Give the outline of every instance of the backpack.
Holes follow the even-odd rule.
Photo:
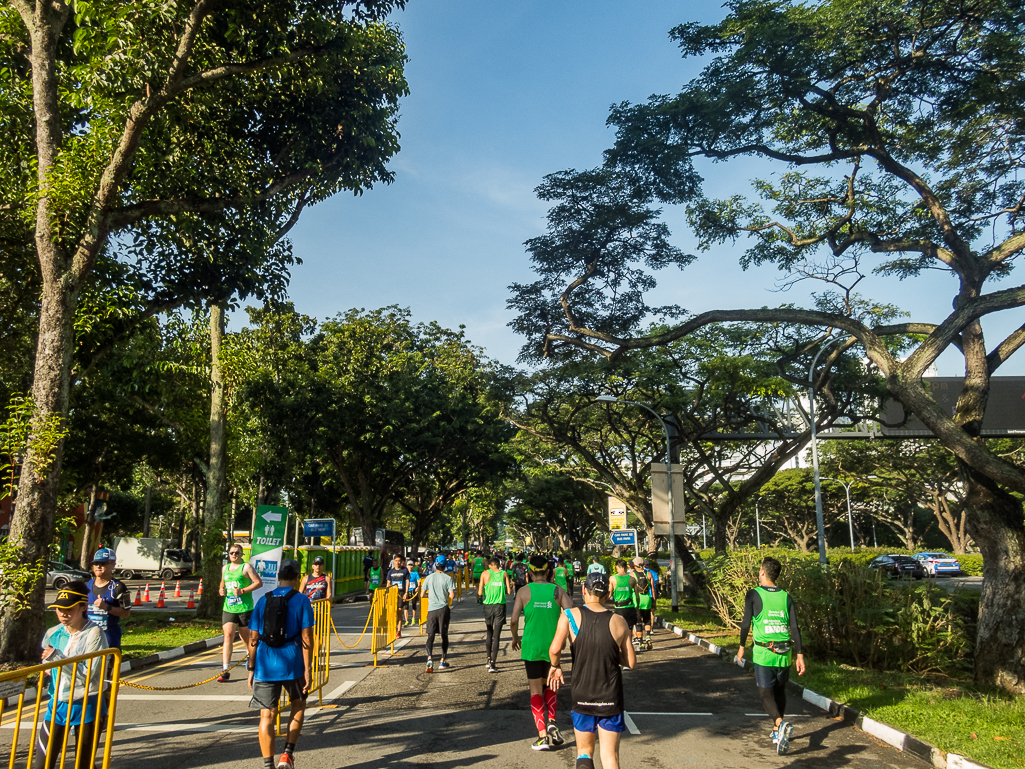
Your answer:
[[[288,604],[291,598],[298,593],[295,589],[291,589],[284,595],[267,595],[264,616],[263,631],[260,635],[261,642],[272,648],[281,648],[294,641],[299,634],[289,637],[287,635]]]
[[[634,571],[633,573],[638,591],[642,595],[649,594],[649,576],[644,572]]]
[[[513,567],[515,581],[519,583],[526,583],[527,579],[527,569],[525,564],[521,562],[517,562]]]

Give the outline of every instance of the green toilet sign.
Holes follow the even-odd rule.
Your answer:
[[[278,569],[283,556],[284,539],[287,523],[288,511],[285,507],[262,505],[257,508],[256,525],[253,534],[249,564],[264,582],[262,588],[254,593],[254,601],[278,586],[277,577]]]

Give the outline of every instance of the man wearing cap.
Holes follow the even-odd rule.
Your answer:
[[[434,639],[440,631],[441,637],[441,659],[437,669],[442,670],[450,667],[446,659],[448,647],[448,632],[451,615],[449,603],[455,598],[456,584],[452,577],[445,572],[448,559],[443,555],[438,555],[435,561],[435,571],[421,582],[421,601],[425,598],[428,602],[428,611],[426,622],[427,641],[426,639],[427,659],[426,671],[432,674],[434,670],[433,661]]]
[[[116,560],[115,550],[108,548],[100,548],[94,555],[92,562],[93,579],[86,584],[89,591],[87,616],[89,620],[97,625],[105,632],[109,647],[120,648],[122,633],[119,620],[129,618],[132,605],[129,589],[120,581],[113,578],[113,571]]]
[[[265,769],[274,769],[275,730],[279,699],[283,690],[289,695],[291,710],[285,747],[277,764],[278,769],[294,769],[294,750],[302,729],[307,698],[312,681],[312,660],[314,613],[308,595],[297,590],[301,569],[297,561],[284,559],[278,567],[278,587],[258,600],[253,610],[249,626],[250,631],[248,673],[248,685],[253,693],[249,707],[260,710],[259,741]],[[268,620],[276,622],[276,606],[284,599],[287,609],[281,646],[270,646],[274,628],[268,627]],[[260,643],[261,636],[266,636],[264,643]]]
[[[101,679],[110,675],[113,658],[97,656],[89,662],[62,666],[51,671],[49,686],[49,700],[45,716],[36,731],[37,751],[33,766],[39,769],[51,769],[61,756],[67,727],[71,726],[75,732],[76,756],[74,767],[84,769],[93,765],[92,745],[95,726],[105,707],[105,702],[100,696]],[[54,609],[60,624],[47,630],[42,642],[42,661],[50,662],[109,648],[106,632],[88,618],[87,609],[91,591],[82,581],[72,581],[59,591],[56,600],[48,608]],[[51,719],[53,723],[52,749],[49,754]],[[72,674],[75,669],[75,691],[71,690]],[[90,681],[89,692],[84,691],[87,675]],[[72,766],[65,755],[64,766]],[[55,692],[58,676],[60,691]]]
[[[311,562],[311,574],[304,576],[299,588],[303,592],[313,601],[320,600],[332,600],[332,589],[330,575],[324,572],[325,561],[322,556],[316,555]]]
[[[654,587],[650,577],[650,573],[645,568],[644,559],[636,557],[632,559],[632,568],[631,575],[636,582],[638,600],[637,609],[637,623],[634,628],[634,645],[638,650],[643,649],[652,650],[651,634],[653,609],[655,605],[655,596]],[[642,630],[646,634],[642,639]]]
[[[587,576],[582,589],[584,607],[563,610],[549,651],[550,667],[547,682],[553,692],[566,683],[561,666],[561,657],[566,641],[570,640],[573,659],[573,670],[571,690],[571,715],[574,726],[577,750],[576,769],[594,769],[593,758],[596,738],[600,744],[602,769],[618,769],[620,735],[625,730],[622,666],[633,668],[636,661],[635,652],[630,642],[630,629],[623,617],[607,610],[603,605],[610,592],[609,576],[602,573],[592,573]]]

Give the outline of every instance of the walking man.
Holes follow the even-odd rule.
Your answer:
[[[282,561],[278,569],[278,586],[257,601],[249,628],[249,688],[254,692],[248,707],[260,710],[260,752],[263,756],[264,769],[274,769],[274,737],[278,711],[278,702],[283,688],[293,709],[288,722],[288,734],[285,738],[285,751],[278,760],[277,769],[296,769],[293,754],[303,728],[303,718],[306,712],[306,699],[313,684],[312,661],[313,651],[313,607],[308,596],[297,589],[302,571],[297,561]]]
[[[598,556],[592,556],[591,563],[588,567],[587,572],[589,574],[597,572],[604,574],[608,574],[605,568],[600,562]]]
[[[410,573],[404,564],[404,559],[401,554],[395,553],[392,566],[388,571],[386,577],[388,588],[398,588],[396,625],[397,629],[397,638],[401,638],[401,632],[405,610],[404,605],[409,586]]]
[[[740,633],[740,647],[736,656],[737,665],[743,665],[746,639],[753,625],[753,643],[752,658],[756,684],[765,710],[773,720],[774,728],[770,735],[780,756],[788,752],[794,725],[785,720],[786,692],[791,662],[795,661],[798,675],[804,675],[805,668],[800,631],[792,598],[775,585],[781,570],[781,562],[769,556],[763,560],[759,573],[759,586],[748,591],[745,597],[745,607]],[[796,660],[791,659],[796,652]]]
[[[478,595],[482,598],[486,635],[487,672],[497,673],[497,659],[502,628],[506,621],[506,597],[513,592],[511,582],[506,572],[501,569],[501,560],[493,556],[489,561],[489,569],[480,576],[478,583]]]
[[[587,577],[582,587],[583,607],[566,610],[562,613],[549,653],[551,666],[548,677],[548,686],[554,691],[566,683],[560,663],[562,651],[567,640],[571,643],[573,666],[571,693],[571,713],[577,745],[576,769],[594,769],[593,758],[596,738],[600,745],[602,769],[618,769],[620,735],[625,730],[622,666],[633,668],[636,661],[635,652],[630,642],[630,629],[623,618],[607,610],[604,605],[609,593],[609,577],[601,573],[593,573]]]
[[[243,562],[243,550],[241,544],[233,543],[229,548],[228,553],[230,562],[222,568],[222,577],[219,588],[219,595],[224,597],[222,612],[222,628],[224,635],[222,650],[222,674],[216,679],[218,683],[228,682],[236,630],[243,641],[244,646],[248,647],[250,640],[249,624],[254,606],[252,593],[262,587],[262,580],[249,563]]]
[[[621,559],[615,562],[616,574],[611,577],[610,586],[614,612],[623,617],[629,627],[634,628],[637,624],[637,607],[638,603],[637,586],[634,577],[628,574],[626,561]],[[635,645],[639,645],[635,639]]]
[[[650,573],[644,568],[644,560],[639,557],[635,557],[632,562],[633,567],[631,575],[634,579],[638,592],[637,623],[634,628],[635,644],[640,648],[651,650],[652,615],[655,604],[655,597],[654,586],[651,580]],[[642,639],[642,629],[645,633]]]
[[[433,658],[434,641],[437,634],[441,634],[441,658],[437,669],[442,670],[450,667],[446,660],[449,642],[448,633],[451,616],[450,603],[454,600],[456,588],[455,581],[446,571],[448,560],[444,555],[438,555],[435,561],[435,572],[426,577],[422,582],[421,593],[421,600],[427,599],[428,611],[426,622],[427,640],[426,638],[427,658],[426,672],[434,673]]]
[[[89,620],[97,625],[105,632],[109,648],[121,648],[122,631],[119,620],[129,618],[132,605],[130,591],[122,582],[113,578],[113,571],[117,553],[111,548],[100,548],[95,553],[92,561],[93,579],[88,582],[89,596],[87,615]]]
[[[557,703],[555,691],[546,686],[550,666],[549,649],[554,638],[562,609],[572,609],[572,599],[564,590],[550,581],[551,573],[547,559],[543,556],[535,554],[530,557],[530,583],[517,592],[510,624],[513,650],[519,650],[526,670],[530,695],[531,710],[539,738],[530,746],[535,750],[548,750],[565,742],[556,724]],[[522,639],[517,631],[521,614],[525,622]]]

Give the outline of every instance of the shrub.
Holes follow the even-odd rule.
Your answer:
[[[983,576],[983,556],[977,552],[972,554],[962,554],[953,556],[959,561],[962,573],[971,576]]]

